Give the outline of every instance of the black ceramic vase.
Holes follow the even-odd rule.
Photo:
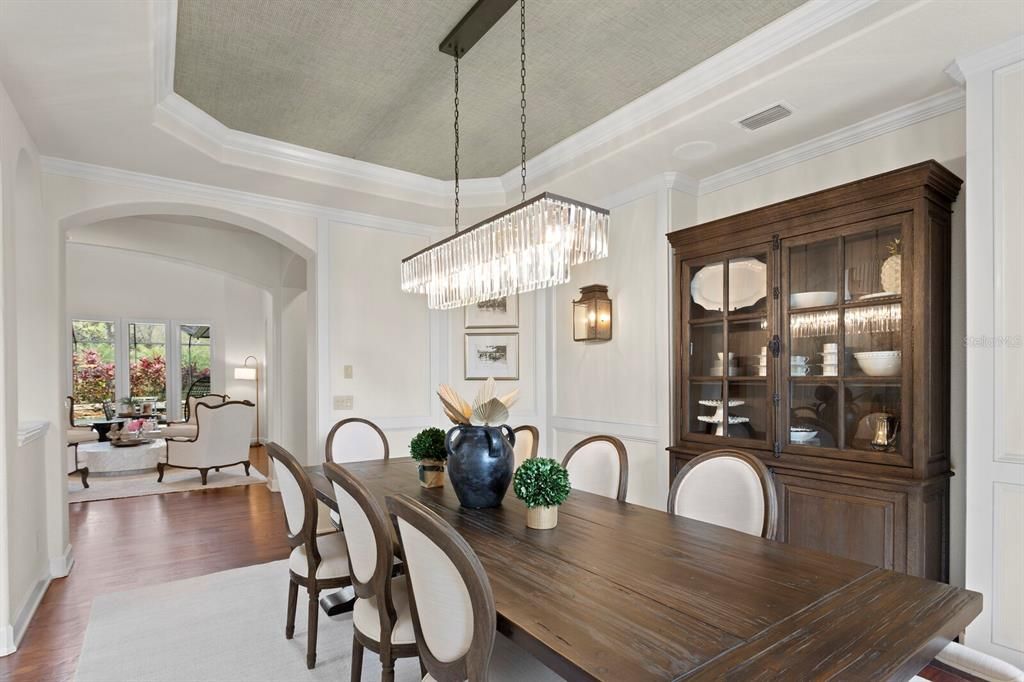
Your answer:
[[[447,432],[446,439],[448,477],[463,507],[476,509],[499,506],[513,478],[514,464],[513,445],[515,441],[514,433],[506,424],[500,427],[457,425]]]

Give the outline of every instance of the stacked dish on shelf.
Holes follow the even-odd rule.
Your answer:
[[[762,346],[760,350],[760,354],[758,358],[757,375],[763,377],[767,376],[767,346]]]
[[[722,352],[717,352],[717,359],[710,369],[710,376],[724,376],[724,369],[723,365],[726,354]],[[728,377],[739,376],[740,370],[737,364],[737,360],[733,352],[728,352]]]
[[[795,355],[791,355],[791,376],[804,376],[809,374],[809,368],[807,364],[808,356]]]
[[[823,345],[822,360],[822,376],[838,376],[838,343],[826,343]]]

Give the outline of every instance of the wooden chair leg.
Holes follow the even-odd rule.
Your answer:
[[[88,467],[79,468],[79,472],[83,486],[83,487],[87,489],[90,487],[87,480],[89,473]]]
[[[158,482],[162,482],[163,480],[165,468],[165,464],[161,462],[157,462],[158,476]]]
[[[297,603],[298,590],[299,585],[293,581],[289,580],[288,605],[285,634],[287,639],[292,639],[294,632],[294,626]]]
[[[383,682],[394,682],[395,670],[395,660],[389,655],[384,655],[382,651],[381,662],[382,669],[381,680]]]
[[[247,461],[242,463],[244,467],[245,473],[245,475],[248,476],[250,475],[250,469],[251,463]]]
[[[427,674],[427,670],[423,662],[422,658],[418,658],[420,670],[420,679],[424,678]]]
[[[318,627],[318,615],[319,609],[318,596],[319,590],[313,590],[307,587],[309,597],[308,612],[307,655],[307,668],[311,670],[315,668],[316,660],[316,650]]]
[[[361,672],[363,661],[364,648],[353,633],[353,641],[351,661],[351,682],[361,682]]]
[[[203,486],[207,485],[208,474],[209,472],[209,468],[200,468],[201,481]]]

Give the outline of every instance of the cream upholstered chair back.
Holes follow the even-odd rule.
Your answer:
[[[516,470],[527,459],[533,458],[537,456],[539,445],[539,431],[535,426],[529,425],[522,425],[512,430],[515,435],[515,442],[513,446]]]
[[[689,462],[677,475],[669,494],[668,512],[770,539],[774,538],[777,521],[777,500],[770,473],[761,461],[751,454],[736,450],[717,450],[702,454]]]
[[[176,446],[172,452],[174,459],[172,463],[181,466],[215,466],[226,463],[247,460],[255,421],[255,409],[253,403],[246,401],[228,401],[213,406],[202,403],[196,404],[196,417],[197,431],[194,442],[186,448]]]
[[[230,399],[228,395],[224,394],[215,394],[211,393],[204,396],[189,396],[187,400],[187,415],[186,423],[192,424],[196,423],[196,406],[201,403],[208,406],[216,406],[228,401]]]
[[[487,680],[487,672],[494,644],[496,621],[494,598],[485,572],[476,555],[459,533],[433,512],[406,495],[386,498],[388,509],[397,519],[400,540],[409,581],[414,626],[421,662],[434,679]]]
[[[274,466],[275,474],[280,492],[289,534],[289,544],[294,547],[313,537],[316,519],[315,495],[308,476],[294,457],[283,448],[272,442],[267,444],[267,453]]]
[[[341,466],[335,463],[325,463],[324,470],[326,477],[331,481],[337,503],[344,532],[343,536],[347,547],[353,586],[358,597],[368,599],[388,592],[393,565],[394,550],[388,518],[374,497],[364,485]],[[394,615],[392,608],[391,620],[393,623]]]
[[[597,435],[584,439],[571,448],[563,460],[563,465],[569,470],[570,484],[574,488],[625,501],[628,487],[628,458],[625,446],[617,437],[605,435]]]
[[[375,459],[389,459],[389,443],[382,429],[372,422],[362,418],[354,417],[341,420],[334,425],[329,432],[326,440],[325,455],[325,462],[334,462],[359,461]]]

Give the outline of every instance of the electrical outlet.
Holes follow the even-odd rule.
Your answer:
[[[343,369],[344,377],[346,379],[353,379],[353,369],[352,365],[345,365]]]
[[[346,396],[335,396],[333,402],[333,408],[336,410],[353,410],[354,399],[353,396],[348,395]]]

